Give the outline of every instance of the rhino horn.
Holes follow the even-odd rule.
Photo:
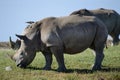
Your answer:
[[[16,36],[22,40],[24,40],[29,39],[24,35],[20,35],[16,34]]]
[[[9,44],[12,49],[14,49],[15,43],[16,42],[12,41],[11,37],[9,37]]]

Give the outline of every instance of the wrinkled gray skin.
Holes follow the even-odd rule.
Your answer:
[[[52,59],[52,54],[54,54],[58,63],[58,71],[66,71],[66,68],[64,62],[64,53],[70,54],[74,54],[79,53],[83,51],[88,48],[93,49],[96,53],[95,62],[93,67],[92,70],[97,70],[101,69],[101,64],[103,60],[104,56],[103,51],[104,46],[108,35],[107,30],[104,24],[98,19],[94,17],[88,16],[82,16],[82,17],[75,15],[72,16],[62,17],[59,18],[53,17],[46,18],[40,21],[38,21],[34,23],[29,26],[24,30],[23,35],[15,35],[21,39],[21,45],[18,51],[14,54],[13,58],[16,62],[17,66],[23,68],[30,64],[33,60],[35,56],[37,51],[41,51],[45,58],[46,62],[45,67],[42,69],[49,70],[51,69]]]
[[[94,16],[98,17],[102,22],[103,20],[103,22],[106,26],[108,30],[108,34],[109,34],[113,37],[113,41],[114,45],[118,44],[120,40],[119,41],[120,27],[120,16],[116,11],[107,9],[100,8],[100,9],[93,10],[81,9],[77,11],[72,12],[70,15],[78,15],[82,16],[83,15],[90,16]]]

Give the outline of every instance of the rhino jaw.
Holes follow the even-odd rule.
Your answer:
[[[26,68],[26,65],[24,64],[17,64],[17,67],[24,68]]]
[[[17,67],[24,68],[26,68],[27,64],[25,63],[23,63],[23,58],[19,59],[21,60],[16,60],[16,63]]]

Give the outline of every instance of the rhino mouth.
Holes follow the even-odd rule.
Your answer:
[[[24,68],[26,68],[27,64],[23,61],[23,58],[19,58],[21,59],[17,61],[16,62],[17,67]]]
[[[17,67],[23,68],[27,68],[25,67],[28,65],[24,64],[19,63],[18,65],[17,63]]]

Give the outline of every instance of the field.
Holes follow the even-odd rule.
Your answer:
[[[0,49],[0,80],[120,80],[120,45],[118,46],[111,47],[107,49],[105,49],[104,54],[105,52],[105,56],[102,66],[103,64],[102,70],[100,71],[91,71],[91,67],[94,62],[94,55],[93,55],[91,50],[89,49],[88,49],[80,54],[72,55],[65,55],[65,64],[68,70],[66,73],[60,73],[56,71],[57,67],[57,63],[54,57],[52,67],[53,70],[48,71],[42,70],[43,65],[44,67],[45,61],[43,56],[40,52],[38,53],[37,54],[33,62],[25,69],[23,69],[16,67],[15,62],[14,62],[6,55],[7,53],[11,54],[15,54],[13,53],[16,52],[10,49]],[[12,70],[8,71],[4,70],[6,69],[4,68],[8,66],[11,66],[12,68]]]

